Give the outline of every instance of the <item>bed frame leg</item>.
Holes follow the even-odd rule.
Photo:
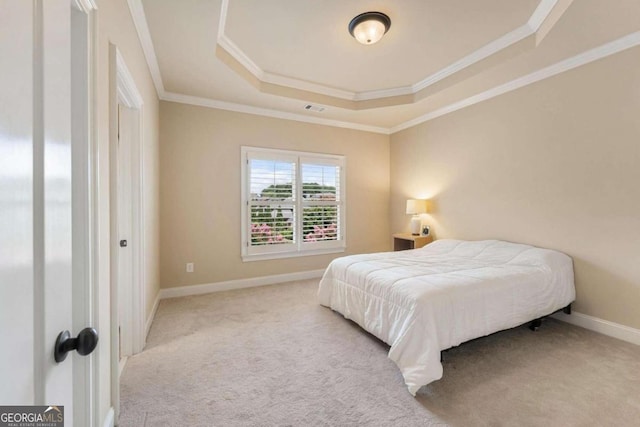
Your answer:
[[[566,315],[570,315],[572,311],[571,304],[569,304],[569,305],[562,309],[563,313],[568,314]]]
[[[541,325],[542,321],[542,319],[540,318],[538,319],[532,320],[529,325],[529,329],[533,331],[537,331]]]
[[[443,363],[444,361],[444,351],[441,351],[440,354],[440,362]]]

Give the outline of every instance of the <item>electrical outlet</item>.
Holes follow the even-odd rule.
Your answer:
[[[194,263],[187,263],[186,266],[186,272],[190,273],[194,272]]]

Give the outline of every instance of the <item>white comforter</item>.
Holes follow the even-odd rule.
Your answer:
[[[441,378],[443,370],[440,360],[440,351],[460,344],[465,341],[517,326],[561,309],[575,300],[572,259],[566,255],[556,251],[500,241],[473,241],[439,240],[418,250],[348,256],[336,259],[329,265],[320,283],[318,293],[319,303],[339,312],[391,346],[389,356],[400,369],[410,393],[414,396],[420,387]]]

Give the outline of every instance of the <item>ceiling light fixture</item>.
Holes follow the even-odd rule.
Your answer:
[[[363,13],[353,18],[349,24],[349,33],[359,42],[363,44],[368,45],[378,42],[389,29],[391,24],[390,18],[384,13],[371,11]]]

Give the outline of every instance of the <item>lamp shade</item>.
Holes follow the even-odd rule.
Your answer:
[[[406,214],[413,215],[427,213],[427,201],[418,199],[409,199],[406,203]]]

